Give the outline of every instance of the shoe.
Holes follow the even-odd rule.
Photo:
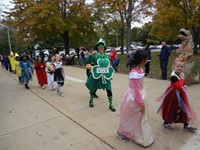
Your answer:
[[[25,88],[28,89],[29,89],[28,84],[25,84]]]
[[[89,107],[94,107],[94,106],[93,102],[89,101]]]
[[[55,91],[56,89],[56,87],[54,87],[53,86],[52,91]]]
[[[43,84],[42,89],[45,89],[45,86]]]
[[[127,137],[119,133],[119,130],[118,132],[117,130],[116,135],[119,139],[120,140],[124,142],[128,142],[129,140]]]
[[[110,105],[109,108],[112,112],[115,112],[116,110],[113,105]]]
[[[198,129],[193,127],[189,125],[188,126],[184,126],[184,130],[192,131],[196,131]]]
[[[60,92],[60,96],[63,97],[64,97],[64,93],[62,92]]]
[[[164,124],[162,124],[165,129],[172,130],[172,127],[168,124],[162,123]]]
[[[93,98],[97,98],[99,97],[95,94],[94,93]]]

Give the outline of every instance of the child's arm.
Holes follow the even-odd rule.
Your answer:
[[[141,90],[141,86],[140,79],[131,79],[132,85],[133,85],[133,89],[135,94],[135,100],[142,109],[144,106],[144,99],[143,101]]]

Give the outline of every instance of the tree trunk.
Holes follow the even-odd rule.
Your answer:
[[[199,35],[200,29],[200,27],[198,27],[192,26],[191,29],[192,29],[192,33],[194,45],[194,54],[197,54],[197,48]]]
[[[132,13],[133,10],[132,1],[130,0],[128,2],[128,10],[126,18],[127,30],[127,54],[129,52],[131,41],[131,27]]]
[[[69,31],[65,31],[63,34],[64,43],[65,49],[65,55],[69,54]]]
[[[124,28],[122,28],[120,29],[121,33],[120,31],[121,35],[121,54],[124,54]]]

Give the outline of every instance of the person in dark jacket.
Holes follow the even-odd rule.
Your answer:
[[[149,47],[151,46],[148,44],[147,44],[144,49],[145,53],[148,55],[147,59],[147,63],[145,65],[145,76],[149,76],[150,69],[151,57],[151,51]]]
[[[166,41],[165,43],[163,40],[162,45],[161,51],[159,57],[160,63],[160,67],[162,71],[162,75],[161,78],[162,80],[166,80],[167,78],[167,71],[168,59],[170,55],[170,48],[166,45]]]

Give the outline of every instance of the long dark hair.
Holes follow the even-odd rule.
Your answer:
[[[131,70],[134,66],[135,66],[139,65],[141,61],[147,59],[148,55],[142,50],[137,50],[136,52],[131,54],[129,58],[128,62],[126,66],[130,68],[130,72]]]

